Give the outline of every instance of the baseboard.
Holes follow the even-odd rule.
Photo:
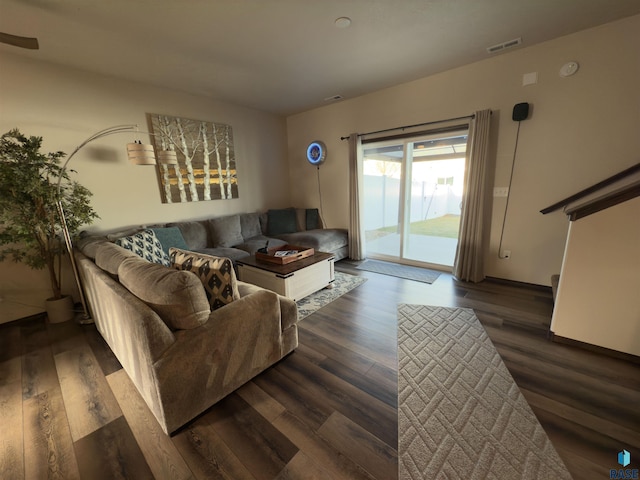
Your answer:
[[[631,354],[603,347],[556,335],[553,332],[549,331],[549,338],[554,342],[576,347],[596,353],[619,359],[640,365],[640,356],[636,356]]]
[[[40,320],[44,317],[46,317],[46,312],[42,312],[20,318],[8,321],[9,322],[0,323],[0,326],[16,325],[20,325],[27,322],[35,320]]]
[[[549,294],[552,294],[552,287],[550,286],[512,280],[495,277],[486,277],[486,280],[499,284],[513,286],[518,287],[518,286],[532,289]]]

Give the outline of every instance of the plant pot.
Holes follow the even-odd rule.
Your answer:
[[[71,320],[73,320],[75,316],[74,309],[74,303],[72,297],[68,295],[66,295],[59,299],[50,298],[45,301],[45,306],[49,323],[59,323]]]

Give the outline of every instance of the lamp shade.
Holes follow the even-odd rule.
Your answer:
[[[176,152],[172,150],[162,150],[158,152],[158,164],[163,165],[177,165],[178,161]]]
[[[129,160],[134,164],[139,165],[156,165],[156,160],[153,147],[152,145],[143,144],[139,142],[133,143],[127,143],[127,151]]]

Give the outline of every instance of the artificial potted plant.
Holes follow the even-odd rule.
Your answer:
[[[35,269],[47,269],[53,296],[46,301],[47,314],[51,322],[73,319],[73,302],[70,296],[62,294],[62,256],[66,251],[61,236],[62,228],[56,202],[61,199],[69,232],[73,237],[82,225],[91,223],[97,215],[89,203],[91,192],[77,182],[70,180],[67,170],[58,164],[66,154],[60,151],[52,153],[40,153],[42,137],[26,137],[16,128],[0,136],[0,261],[10,257],[13,261],[24,263]]]

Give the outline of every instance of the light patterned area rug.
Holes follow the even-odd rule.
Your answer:
[[[356,267],[357,269],[413,280],[431,284],[439,277],[440,272],[424,268],[394,263],[375,260],[365,260],[363,263]]]
[[[471,309],[449,308],[403,304],[398,306],[399,416],[399,480],[441,479],[572,479],[565,466],[514,381],[484,329]]]
[[[363,277],[347,274],[342,272],[334,271],[334,277],[333,288],[326,288],[314,293],[303,299],[297,301],[298,309],[298,320],[301,320],[326,305],[332,302],[349,291],[364,283],[367,279]]]

